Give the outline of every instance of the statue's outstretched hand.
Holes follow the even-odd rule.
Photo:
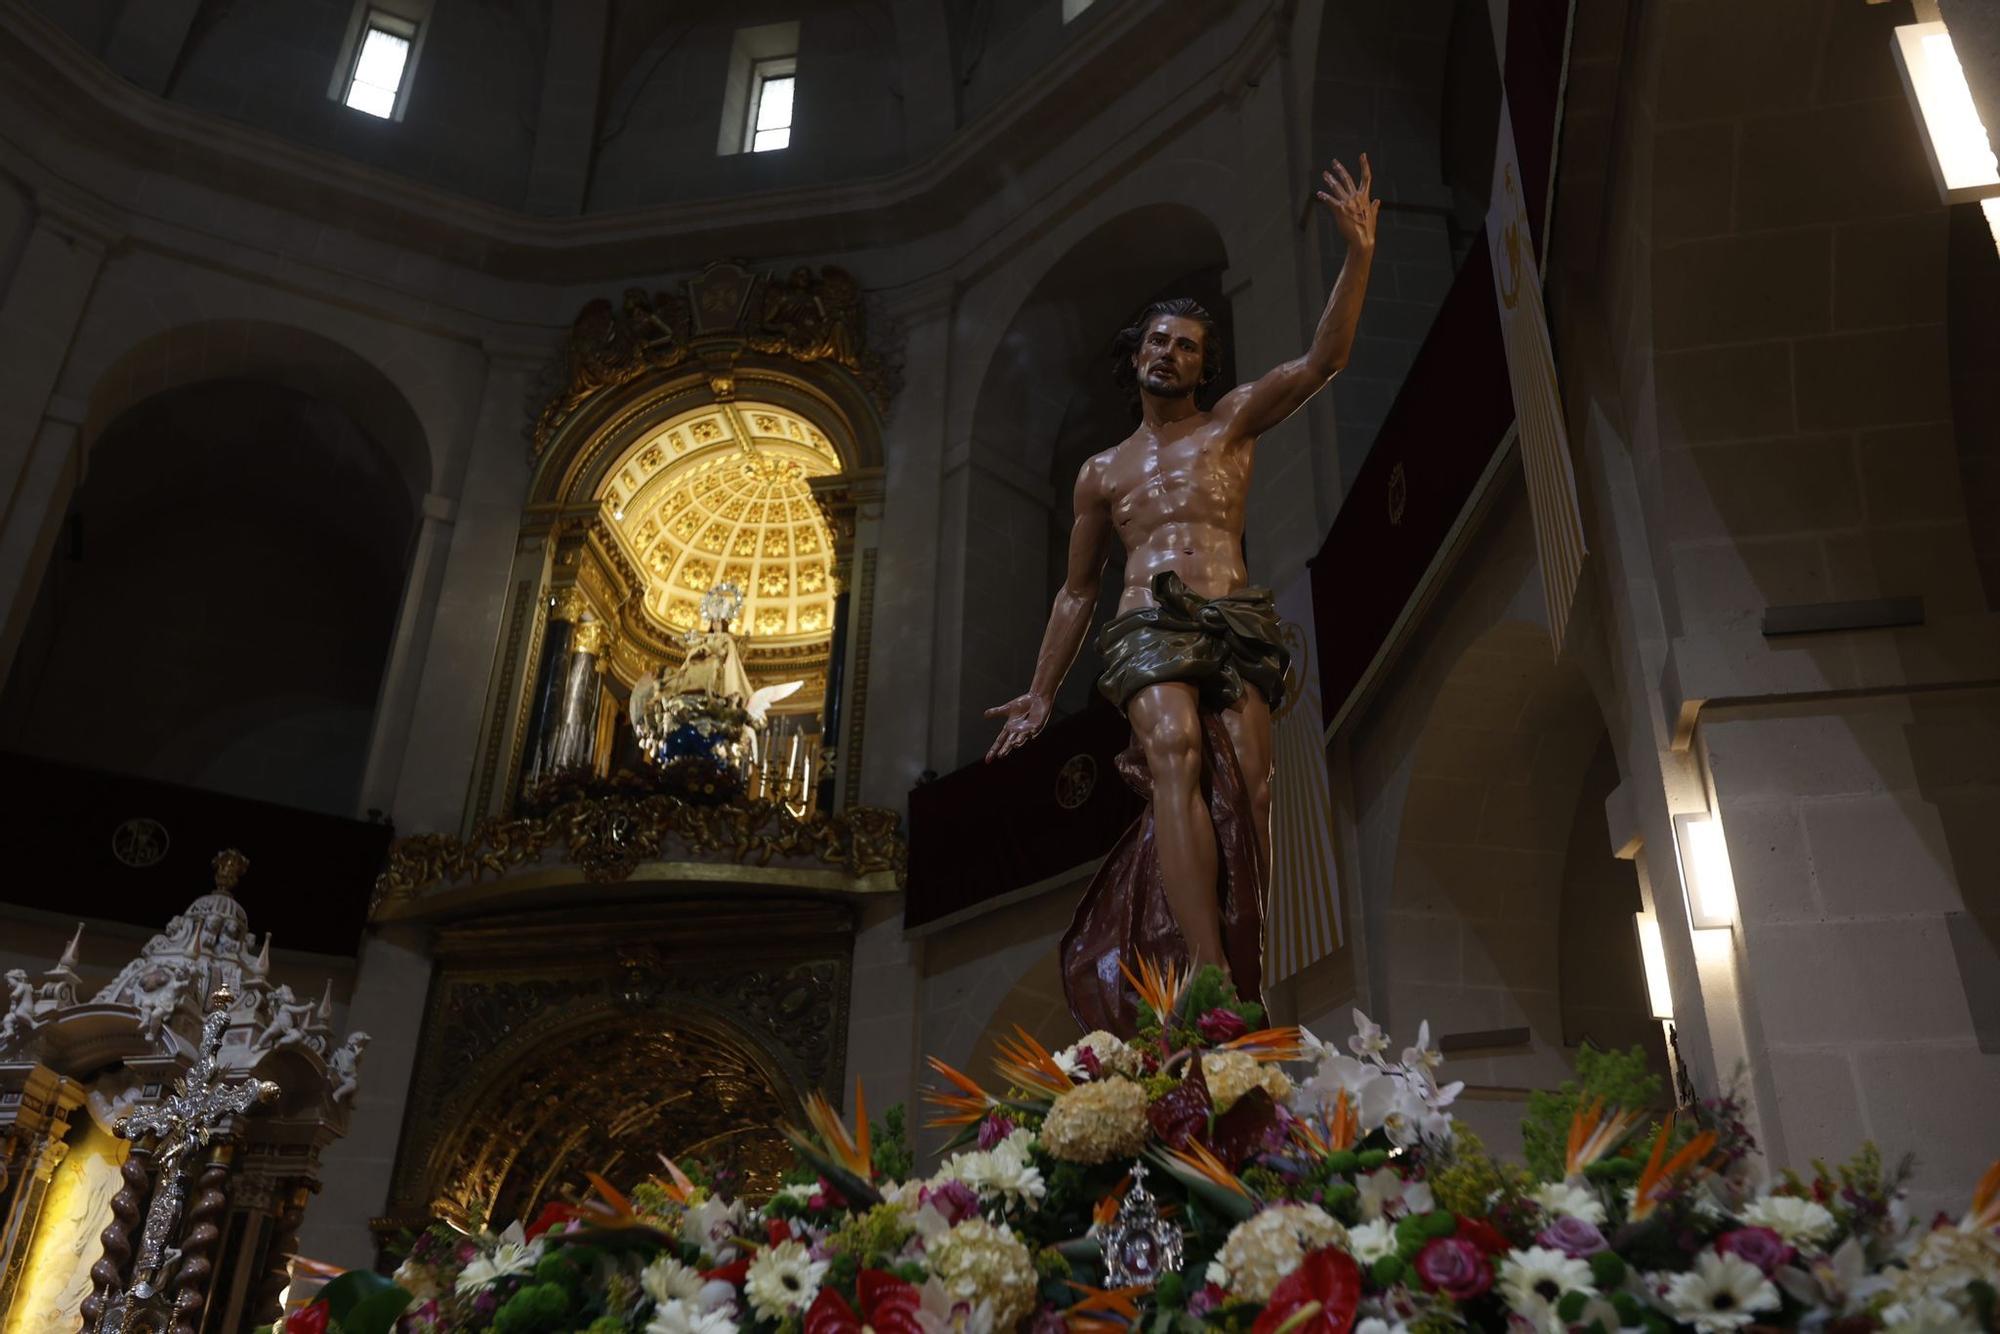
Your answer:
[[[985,717],[1007,719],[985,758],[987,763],[1003,757],[1039,734],[1047,722],[1050,706],[1048,700],[1030,692],[1001,705],[985,710]]]
[[[1381,205],[1381,200],[1371,198],[1372,170],[1367,153],[1360,154],[1361,175],[1358,184],[1339,160],[1333,160],[1331,171],[1321,172],[1326,189],[1316,192],[1316,197],[1327,206],[1337,230],[1350,247],[1361,246],[1372,249],[1376,233],[1376,221]]]

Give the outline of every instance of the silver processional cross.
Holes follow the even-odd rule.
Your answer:
[[[194,1065],[176,1081],[172,1094],[155,1106],[134,1110],[119,1121],[115,1132],[123,1139],[155,1138],[156,1185],[145,1221],[129,1288],[110,1292],[96,1328],[97,1334],[126,1334],[139,1312],[159,1305],[165,1272],[178,1260],[179,1250],[170,1246],[183,1211],[193,1155],[208,1145],[226,1120],[276,1098],[280,1091],[275,1083],[255,1079],[233,1084],[218,1083],[217,1060],[235,996],[222,985],[209,997],[200,1048]]]

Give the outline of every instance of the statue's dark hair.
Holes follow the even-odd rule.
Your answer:
[[[1193,298],[1181,297],[1155,301],[1144,308],[1131,323],[1116,335],[1112,343],[1112,376],[1119,388],[1137,397],[1139,386],[1137,371],[1133,364],[1133,354],[1139,347],[1150,324],[1160,316],[1181,317],[1197,322],[1202,328],[1203,363],[1198,387],[1206,387],[1221,374],[1223,352],[1220,328],[1213,316]]]

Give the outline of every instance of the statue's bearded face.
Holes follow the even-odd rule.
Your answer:
[[[1134,364],[1141,388],[1158,397],[1176,398],[1192,395],[1201,382],[1204,356],[1203,329],[1199,322],[1184,317],[1161,315],[1149,324],[1134,355]]]

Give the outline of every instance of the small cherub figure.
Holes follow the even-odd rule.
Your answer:
[[[179,1004],[186,978],[176,969],[156,964],[138,978],[134,987],[133,1003],[139,1012],[142,1036],[149,1042],[157,1040],[166,1024]]]
[[[300,1003],[288,985],[280,984],[272,996],[272,1017],[253,1044],[253,1050],[263,1052],[300,1044],[307,1038],[307,1020],[317,1003],[310,1001]]]
[[[5,1046],[23,1037],[37,1026],[34,1013],[35,1001],[35,988],[24,969],[15,968],[6,971],[5,978],[9,991],[8,1009],[0,1017],[0,1046]]]
[[[345,1044],[334,1051],[329,1058],[329,1068],[336,1081],[330,1097],[334,1103],[345,1103],[352,1098],[358,1087],[358,1064],[371,1036],[360,1030],[349,1034]]]

